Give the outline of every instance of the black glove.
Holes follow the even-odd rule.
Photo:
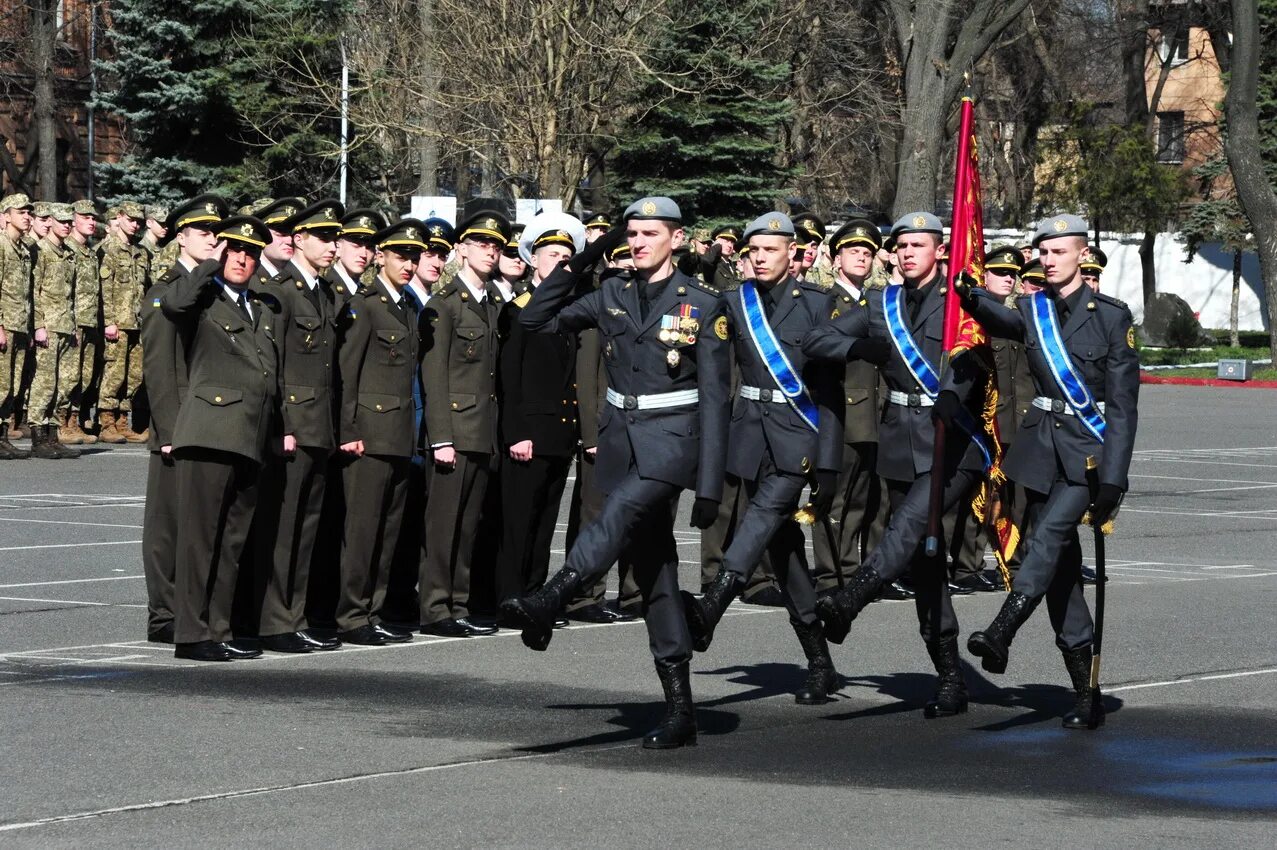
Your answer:
[[[931,413],[933,419],[944,423],[946,429],[952,429],[958,415],[963,409],[962,402],[956,393],[950,390],[943,390],[937,397]]]
[[[1100,526],[1107,522],[1116,511],[1122,499],[1123,490],[1115,485],[1105,483],[1101,483],[1093,502],[1090,507],[1090,513],[1093,525]]]
[[[963,302],[970,303],[973,298],[973,290],[979,286],[978,280],[964,270],[958,276],[954,282],[954,288],[959,297]]]
[[[723,247],[720,243],[716,242],[706,250],[705,254],[701,255],[699,262],[704,281],[712,285],[717,266],[722,254]]]
[[[814,513],[818,516],[828,516],[833,504],[837,484],[838,472],[831,470],[816,470],[815,479],[812,486],[810,502]]]
[[[682,255],[676,262],[677,270],[690,277],[694,276],[698,273],[700,265],[700,256],[693,250],[689,250]]]
[[[702,530],[710,528],[717,519],[720,501],[697,496],[694,502],[691,513],[691,526]]]
[[[847,361],[860,360],[879,366],[885,365],[889,359],[892,347],[888,341],[874,337],[855,340],[848,350]]]
[[[583,250],[567,261],[567,268],[575,274],[581,274],[593,270],[600,260],[613,248],[626,239],[627,226],[624,222],[612,227],[608,232],[591,243],[587,244]]]

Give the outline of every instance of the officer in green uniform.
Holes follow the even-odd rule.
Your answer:
[[[338,404],[335,382],[339,317],[334,294],[321,287],[320,280],[334,262],[344,209],[336,199],[327,199],[298,210],[293,215],[270,226],[273,233],[288,232],[292,241],[290,257],[266,287],[283,306],[287,320],[277,332],[282,354],[282,446],[268,458],[254,540],[254,600],[258,613],[256,629],[264,647],[273,651],[301,653],[337,648],[341,642],[311,633],[305,610],[316,539],[321,523],[330,459],[336,447],[334,413]],[[277,258],[282,255],[273,241]]]
[[[1015,308],[1005,307],[996,296],[979,289],[961,288],[966,306],[992,335],[1024,340],[1037,393],[1003,465],[1009,479],[1024,486],[1028,494],[1027,512],[1032,529],[1011,591],[990,626],[969,636],[968,648],[989,672],[1004,673],[1013,637],[1045,596],[1055,638],[1076,693],[1075,707],[1062,719],[1065,729],[1095,729],[1105,721],[1100,691],[1091,684],[1093,622],[1081,588],[1082,553],[1077,529],[1085,514],[1099,528],[1113,517],[1126,490],[1138,419],[1139,365],[1131,312],[1123,302],[1093,291],[1082,280],[1080,265],[1087,253],[1088,223],[1076,215],[1061,215],[1042,221],[1034,236],[1047,282],[1044,291],[1018,299]]]
[[[18,449],[9,442],[10,424],[18,409],[24,355],[30,342],[32,260],[30,250],[22,241],[31,228],[33,205],[25,194],[12,194],[0,200],[0,213],[4,218],[4,227],[0,237],[0,459],[26,459],[30,453]]]
[[[276,200],[262,199],[265,203],[254,208],[252,214],[260,218],[270,230],[271,240],[263,251],[257,274],[262,279],[269,280],[274,278],[292,258],[294,251],[293,232],[284,224],[310,205],[303,197],[287,197]]]
[[[470,621],[471,572],[478,524],[498,446],[498,415],[497,378],[499,314],[503,302],[494,287],[488,285],[496,270],[498,258],[513,233],[509,221],[497,212],[481,211],[459,224],[457,249],[462,266],[451,282],[431,298],[424,311],[422,379],[426,401],[425,416],[433,457],[425,517],[427,554],[420,582],[423,633],[453,637],[491,634],[496,629]]]
[[[341,591],[335,615],[341,640],[370,646],[412,640],[412,634],[382,625],[378,613],[382,607],[402,521],[411,461],[417,450],[414,393],[418,364],[418,316],[404,295],[426,243],[426,226],[408,217],[376,233],[379,273],[373,285],[360,290],[349,302],[343,322],[343,341],[340,354],[341,400],[339,423],[340,451],[354,459],[344,474],[346,514],[341,560]]]
[[[179,333],[180,327],[163,313],[163,299],[173,286],[190,275],[198,265],[212,258],[219,242],[216,230],[229,211],[224,200],[214,195],[203,195],[178,206],[165,223],[165,230],[174,234],[173,244],[180,250],[175,262],[154,281],[146,296],[140,331],[143,354],[143,369],[151,415],[145,513],[143,520],[143,565],[148,597],[148,641],[174,643],[173,611],[178,554],[177,541],[180,518],[176,463],[172,453],[175,427],[187,392],[188,367],[184,339]]]
[[[79,350],[78,374],[70,396],[67,424],[69,433],[64,443],[96,443],[97,435],[84,431],[84,425],[96,399],[102,372],[102,292],[96,255],[92,242],[101,218],[92,201],[80,200],[72,204],[74,219],[71,234],[64,244],[74,257],[75,268],[73,283],[74,314],[80,339]]]
[[[222,220],[216,234],[226,243],[220,260],[210,260],[165,288],[161,310],[177,326],[184,341],[189,389],[174,426],[172,452],[176,462],[180,516],[174,618],[175,657],[202,661],[222,661],[259,656],[262,650],[231,644],[230,614],[238,567],[255,511],[262,464],[271,441],[278,440],[280,349],[275,330],[287,318],[278,299],[251,286],[260,252],[270,238],[264,223],[252,217],[238,216]]]
[[[348,211],[342,218],[336,245],[336,259],[321,277],[321,284],[336,308],[336,315],[341,316],[348,301],[359,289],[361,279],[372,264],[376,251],[373,239],[374,235],[388,225],[385,216],[373,209],[359,208]]]
[[[102,282],[105,344],[104,351],[105,366],[99,403],[102,426],[100,438],[108,443],[145,442],[147,437],[132,430],[129,421],[129,413],[142,381],[142,357],[139,316],[142,297],[149,284],[149,261],[147,252],[137,244],[144,217],[142,207],[132,201],[121,204],[106,237],[97,249],[100,278]]]
[[[871,362],[856,360],[846,363],[843,376],[844,426],[842,463],[829,516],[829,526],[813,528],[814,570],[817,591],[822,593],[840,588],[858,569],[867,553],[875,548],[886,524],[887,506],[877,471],[878,425],[881,410],[879,369]],[[827,315],[834,317],[864,308],[875,256],[882,245],[880,229],[869,219],[852,219],[839,228],[829,243],[837,277],[828,297]]]
[[[1086,255],[1080,267],[1084,283],[1095,292],[1100,292],[1101,276],[1107,265],[1107,254],[1097,246],[1090,246]]]

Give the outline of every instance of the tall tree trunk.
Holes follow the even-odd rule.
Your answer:
[[[54,82],[54,54],[57,30],[55,13],[58,0],[29,0],[31,13],[31,71],[34,79],[32,116],[37,138],[38,154],[36,187],[39,198],[51,201],[58,200],[58,169],[56,123],[56,106]]]
[[[1271,357],[1277,363],[1277,193],[1265,174],[1259,135],[1257,97],[1259,43],[1259,24],[1256,0],[1231,0],[1233,42],[1231,54],[1231,76],[1225,106],[1228,129],[1225,152],[1235,179],[1240,203],[1252,225],[1265,290]]]
[[[1242,275],[1242,250],[1233,250],[1233,269],[1229,324],[1230,336],[1230,345],[1235,348],[1240,346],[1238,325],[1239,321],[1239,305]]]
[[[421,34],[420,62],[422,97],[421,133],[418,145],[418,163],[420,174],[415,194],[422,196],[438,196],[439,143],[435,119],[436,103],[435,99],[438,83],[434,54],[434,25],[433,0],[419,0],[419,23]]]
[[[1153,123],[1148,100],[1146,73],[1149,21],[1149,0],[1121,0],[1118,4],[1118,22],[1124,82],[1126,122],[1130,125],[1143,125],[1149,134],[1149,143],[1153,145]],[[1156,294],[1156,273],[1153,248],[1157,231],[1146,227],[1139,251],[1142,268],[1142,288],[1145,311],[1149,308]]]

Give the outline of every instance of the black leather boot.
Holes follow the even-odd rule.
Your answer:
[[[581,577],[573,570],[565,568],[554,574],[539,590],[525,597],[513,597],[500,603],[500,610],[504,618],[514,627],[521,628],[521,638],[526,646],[536,651],[544,651],[548,646],[559,614],[578,589]]]
[[[691,634],[694,651],[705,652],[713,641],[714,632],[726,609],[739,594],[744,586],[744,580],[735,573],[726,569],[721,569],[714,579],[706,588],[700,600],[686,591],[681,591],[684,604],[685,617]]]
[[[876,597],[883,584],[882,580],[875,571],[868,567],[860,567],[843,589],[820,598],[815,607],[817,615],[823,623],[825,637],[832,643],[841,644],[849,631],[851,623],[862,609]]]
[[[823,626],[818,622],[813,624],[793,623],[793,627],[808,661],[808,674],[805,683],[795,695],[796,703],[804,705],[819,705],[828,702],[830,693],[837,690],[839,681],[824,634]]]
[[[961,669],[956,635],[926,643],[928,651],[939,678],[937,689],[933,698],[924,706],[924,716],[928,718],[946,717],[967,712],[968,695]]]
[[[54,424],[45,426],[47,444],[58,453],[61,458],[68,459],[75,459],[81,457],[81,451],[74,447],[61,442],[60,437],[60,430],[58,425]]]
[[[1009,593],[999,612],[986,630],[974,632],[968,639],[968,651],[980,658],[983,669],[990,672],[1000,674],[1005,672],[1009,658],[1009,648],[1017,631],[1029,618],[1039,603],[1041,597],[1033,598],[1013,591]]]
[[[27,459],[31,456],[29,451],[21,450],[14,446],[10,442],[8,438],[9,434],[9,427],[7,423],[0,423],[0,460],[8,460]]]
[[[64,457],[50,441],[49,436],[50,429],[46,426],[40,425],[31,425],[31,439],[32,447],[31,456],[37,459],[60,459]]]
[[[1062,724],[1065,729],[1082,729],[1093,730],[1104,724],[1104,713],[1100,688],[1091,688],[1090,681],[1093,648],[1089,645],[1075,650],[1061,650],[1076,696],[1076,702],[1072,710],[1064,716]]]
[[[672,663],[657,660],[654,665],[663,688],[666,701],[666,713],[661,723],[643,737],[642,748],[665,749],[697,745],[697,732],[693,702],[690,687],[688,662]]]

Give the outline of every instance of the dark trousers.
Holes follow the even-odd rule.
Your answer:
[[[403,517],[410,459],[366,454],[355,459],[345,471],[346,513],[344,540],[341,555],[341,583],[335,618],[339,630],[346,631],[379,622],[374,614],[383,606],[392,561]]]
[[[547,575],[553,538],[571,461],[569,457],[534,457],[527,462],[515,461],[507,455],[502,457],[500,475],[503,524],[500,549],[495,572],[496,596],[500,600],[533,593],[543,585]]]
[[[420,600],[417,585],[425,560],[425,547],[424,518],[428,495],[426,466],[430,459],[418,457],[413,460],[408,469],[408,480],[403,521],[392,561],[385,601],[379,614],[382,621],[410,626],[420,626]]]
[[[739,477],[729,474],[725,478],[722,497],[716,518],[710,528],[702,530],[700,544],[702,589],[709,585],[721,570],[725,553],[732,544],[739,525],[749,503],[749,497]],[[776,584],[769,553],[765,550],[757,563],[750,567],[741,596],[745,602],[756,593]]]
[[[174,622],[175,587],[178,547],[179,518],[177,465],[173,456],[154,451],[149,455],[142,537],[143,565],[148,601],[148,635]]]
[[[825,528],[818,526],[813,529],[814,576],[818,593],[833,590],[843,585],[862,564],[866,553],[873,551],[882,536],[888,518],[888,502],[883,496],[882,482],[876,471],[877,443],[864,442],[844,444],[843,467],[839,473],[836,492],[830,513],[830,525],[835,535],[831,541]]]
[[[228,640],[231,636],[230,619],[239,561],[251,526],[258,495],[259,465],[245,456],[210,449],[189,448],[175,450],[177,477],[177,503],[182,514],[177,537],[178,561],[175,583],[175,638],[178,643]]]
[[[758,480],[743,481],[743,489],[749,501],[732,541],[723,558],[723,568],[734,573],[743,580],[751,568],[761,560],[764,552],[768,553],[792,622],[812,625],[817,619],[814,610],[816,598],[815,589],[808,571],[805,549],[805,537],[793,515],[798,506],[798,499],[807,482],[805,476],[777,470],[770,454],[764,459]]]
[[[486,453],[456,452],[456,466],[450,468],[432,464],[428,469],[430,496],[425,508],[426,556],[420,577],[421,623],[427,625],[451,618],[463,618],[469,615],[472,558],[480,515],[488,483],[492,457]]]
[[[673,528],[680,488],[674,484],[641,478],[633,464],[624,479],[610,492],[596,521],[582,529],[566,560],[565,567],[578,573],[586,583],[601,578],[620,557],[632,565],[642,601],[642,610],[648,630],[651,653],[656,660],[679,664],[691,659],[692,647],[678,584],[678,554]]]
[[[582,451],[578,455],[576,468],[577,474],[571,501],[566,534],[565,551],[571,551],[582,528],[594,522],[602,510],[606,497],[595,485],[596,458]],[[617,604],[620,609],[641,609],[641,594],[634,574],[633,565],[624,559],[624,552],[618,566],[618,595]],[[572,612],[591,605],[603,604],[606,598],[607,576],[606,571],[593,582],[584,582],[577,595],[567,606],[567,611]]]
[[[305,612],[311,565],[322,514],[330,453],[323,449],[299,446],[293,456],[273,458],[267,466],[261,489],[260,506],[255,519],[254,599],[259,609],[258,634],[266,636],[294,632],[308,627]]]
[[[1081,580],[1082,557],[1077,524],[1091,502],[1089,488],[1057,478],[1048,495],[1028,490],[1027,516],[1032,529],[1023,558],[1013,583],[1013,590],[1033,598],[1045,597],[1057,645],[1062,649],[1076,649],[1090,644],[1093,637],[1093,621],[1084,597]]]
[[[304,609],[306,621],[310,626],[331,629],[336,627],[335,612],[340,592],[340,566],[345,527],[346,507],[344,480],[345,473],[354,457],[339,452],[329,457],[325,478],[324,496],[320,510],[320,519],[312,554]]]
[[[922,638],[927,642],[958,634],[958,625],[948,592],[947,575],[943,558],[927,558],[921,548],[928,520],[931,473],[925,473],[911,482],[887,480],[886,487],[891,508],[891,518],[879,544],[866,560],[863,568],[871,569],[888,584],[910,573],[916,595],[915,600]],[[945,484],[943,502],[946,510],[969,495],[979,475],[975,472],[959,470],[952,473]]]
[[[984,526],[974,514],[970,499],[963,499],[947,510],[943,520],[943,534],[951,566],[951,575],[956,578],[963,578],[983,572],[986,541]]]

